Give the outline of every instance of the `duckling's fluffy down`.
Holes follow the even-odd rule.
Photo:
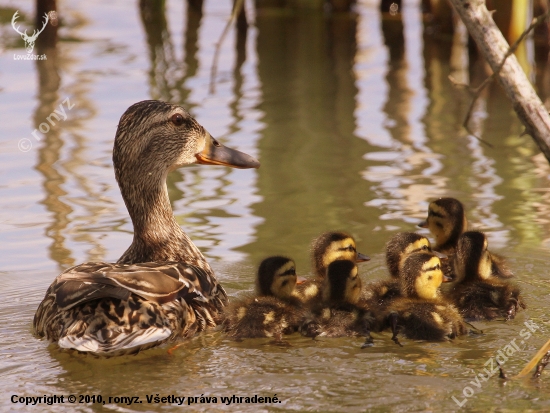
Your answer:
[[[226,309],[226,318],[224,322],[224,329],[230,337],[237,339],[250,338],[270,337],[279,338],[283,335],[295,332],[304,318],[304,310],[300,307],[271,296],[260,296],[232,302]]]

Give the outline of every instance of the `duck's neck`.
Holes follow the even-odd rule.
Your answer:
[[[449,227],[445,229],[443,238],[438,241],[437,250],[441,252],[448,251],[449,253],[453,253],[460,237],[467,227],[467,222],[466,217],[462,215],[461,219],[457,219],[455,222],[451,222]]]
[[[174,261],[183,262],[198,266],[210,272],[213,272],[201,252],[184,232],[176,221],[171,208],[166,185],[166,174],[145,173],[140,176],[133,176],[129,179],[125,179],[124,173],[118,172],[117,178],[121,192],[134,226],[134,236],[132,244],[120,258],[117,263],[126,264],[145,262],[153,262]]]

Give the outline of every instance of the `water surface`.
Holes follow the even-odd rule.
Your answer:
[[[139,396],[143,404],[108,403],[103,408],[114,411],[179,411],[177,404],[147,404],[146,395],[217,396],[219,403],[186,405],[187,410],[268,411],[486,411],[497,404],[507,411],[549,411],[548,373],[539,382],[486,380],[473,385],[474,377],[514,338],[521,349],[509,357],[504,368],[513,376],[548,338],[550,316],[546,308],[550,291],[549,165],[528,136],[520,136],[523,128],[497,84],[490,87],[477,104],[472,127],[492,148],[465,133],[461,127],[469,102],[468,95],[452,86],[447,75],[479,84],[484,75],[477,57],[458,47],[460,41],[425,25],[418,4],[406,2],[401,20],[381,15],[374,1],[359,1],[354,13],[330,13],[317,8],[257,9],[247,3],[250,26],[245,36],[230,32],[220,51],[213,93],[209,79],[215,47],[230,12],[230,2],[205,1],[202,14],[177,1],[148,5],[102,1],[58,3],[62,24],[55,45],[45,51],[49,60],[38,62],[14,60],[13,54],[24,54],[23,43],[10,26],[11,16],[19,9],[22,27],[33,27],[34,3],[5,0],[0,6],[0,187],[2,191],[0,214],[0,372],[0,410],[53,411],[54,407],[11,404],[10,396],[68,395]],[[375,347],[360,350],[361,340],[348,338],[311,340],[292,335],[289,347],[274,346],[267,340],[231,341],[215,331],[200,335],[169,354],[165,346],[135,356],[104,360],[64,352],[31,336],[32,317],[49,284],[60,271],[87,260],[116,261],[131,242],[132,226],[114,178],[111,156],[113,138],[120,115],[134,102],[152,97],[184,105],[211,134],[225,143],[259,158],[263,166],[257,170],[236,170],[219,167],[189,166],[168,176],[169,193],[177,220],[206,255],[229,294],[235,296],[253,287],[254,268],[267,255],[284,254],[295,258],[299,274],[310,275],[309,243],[325,230],[342,229],[355,235],[360,250],[373,258],[359,269],[365,282],[385,277],[384,244],[397,231],[414,231],[425,215],[429,201],[442,196],[455,196],[464,202],[471,227],[488,233],[491,249],[507,256],[530,307],[511,322],[476,323],[483,333],[440,344],[403,340],[404,348],[394,345],[388,333],[375,334]],[[549,69],[544,58],[536,55],[536,62],[525,62],[543,100],[548,100]],[[254,396],[279,397],[281,404],[222,405],[220,396]],[[67,110],[67,120],[55,122],[46,133],[32,135],[60,104]],[[56,411],[101,411],[95,404],[60,404]],[[528,339],[521,335],[527,321],[538,327]]]

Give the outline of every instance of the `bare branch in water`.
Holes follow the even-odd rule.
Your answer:
[[[215,79],[217,71],[218,59],[222,44],[233,22],[237,17],[241,11],[244,6],[244,0],[235,0],[235,1],[232,13],[229,19],[226,24],[218,42],[217,42],[212,65],[211,70],[211,74],[209,91],[210,95],[215,93]]]
[[[487,40],[493,40],[497,43],[505,41],[492,20],[492,13],[487,11],[482,3],[474,8],[473,3],[462,0],[450,0],[482,50],[487,60],[493,69],[493,74],[487,78],[476,88],[458,82],[449,76],[450,81],[457,87],[466,88],[472,95],[472,101],[469,106],[463,125],[467,132],[481,142],[491,147],[492,145],[476,136],[468,126],[475,104],[482,92],[495,78],[499,78],[509,97],[513,101],[515,109],[530,135],[533,137],[546,157],[550,162],[550,146],[547,141],[545,130],[550,129],[550,123],[545,113],[541,113],[539,108],[533,108],[538,104],[532,99],[536,94],[527,79],[519,81],[511,76],[518,70],[509,67],[503,75],[502,71],[508,59],[516,50],[520,44],[536,27],[544,22],[550,15],[550,10],[534,19],[530,25],[510,47],[502,58],[497,58],[499,47]],[[522,87],[523,91],[527,90],[529,96],[519,103],[518,91]],[[484,23],[495,28],[484,27]],[[543,107],[539,98],[538,103]],[[529,86],[531,90],[524,89]]]

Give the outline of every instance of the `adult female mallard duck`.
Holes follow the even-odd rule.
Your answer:
[[[325,278],[323,279],[322,302],[312,303],[312,313],[309,319],[302,324],[301,331],[303,335],[312,337],[321,336],[330,337],[361,336],[366,337],[365,345],[372,343],[370,331],[377,328],[374,314],[360,303],[362,285],[355,262],[351,260],[336,260],[328,265]]]
[[[401,333],[410,339],[416,339],[438,341],[447,340],[466,333],[467,329],[457,309],[443,298],[438,290],[445,277],[441,268],[440,259],[433,254],[425,253],[417,253],[409,256],[403,264],[400,276],[401,296],[393,301],[389,307],[388,319],[393,331],[393,340],[398,343],[397,334]]]
[[[106,356],[134,353],[169,341],[191,336],[197,332],[216,325],[219,315],[227,300],[226,293],[216,279],[213,271],[202,254],[180,227],[173,216],[166,185],[166,177],[169,172],[185,165],[197,163],[230,166],[238,168],[258,168],[259,162],[248,155],[223,146],[216,140],[182,107],[159,101],[150,100],[137,103],[128,108],[121,118],[116,133],[113,152],[115,175],[134,227],[133,242],[116,264],[108,263],[85,263],[66,270],[54,280],[38,308],[33,322],[35,333],[65,348]]]
[[[300,283],[297,287],[297,292],[301,299],[306,302],[320,300],[323,281],[326,275],[328,266],[333,262],[339,260],[350,260],[357,263],[370,260],[369,257],[357,251],[354,238],[349,234],[342,232],[325,232],[314,240],[311,247],[311,254],[315,277]]]
[[[279,256],[275,256],[264,259],[258,269],[256,281],[256,296],[233,302],[225,309],[226,318],[224,322],[225,330],[231,337],[237,339],[248,338],[273,337],[280,342],[283,334],[290,334],[297,331],[304,318],[305,311],[301,301],[295,296],[295,288],[297,279],[294,261],[288,258]]]
[[[441,252],[449,256],[449,261],[443,263],[445,274],[454,278],[453,269],[451,265],[452,259],[456,251],[457,245],[459,238],[467,229],[467,221],[463,204],[455,198],[441,198],[429,204],[427,219],[417,226],[424,228],[428,228],[437,241],[434,250]],[[513,274],[507,265],[505,258],[492,252],[491,257],[491,275],[501,278],[511,278]]]
[[[501,280],[493,276],[492,270],[493,264],[492,255],[488,250],[488,242],[486,237],[482,232],[471,231],[463,233],[458,241],[454,262],[454,271],[457,277],[450,290],[446,291],[446,295],[451,298],[466,320],[490,320],[500,317],[511,319],[515,317],[516,312],[527,307],[520,296],[520,289],[505,280]]]

